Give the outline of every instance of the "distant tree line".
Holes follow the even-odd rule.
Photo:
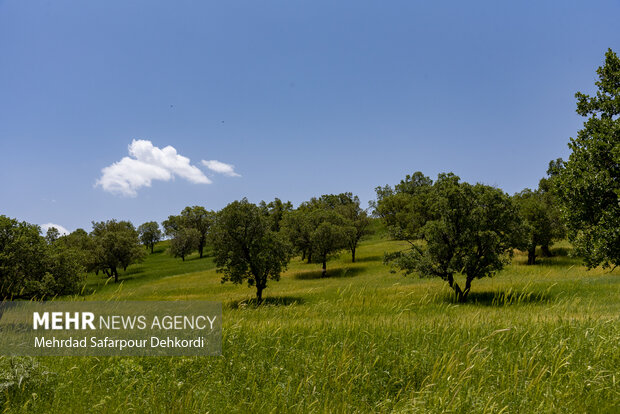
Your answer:
[[[454,173],[441,173],[435,181],[419,172],[408,175],[395,186],[376,187],[376,200],[371,203],[373,214],[384,222],[391,238],[408,242],[408,249],[385,255],[385,262],[407,274],[442,278],[452,288],[458,301],[467,300],[473,280],[494,275],[510,261],[516,248],[527,252],[529,265],[535,265],[538,248],[543,256],[550,256],[552,243],[567,236],[588,267],[616,267],[620,261],[620,59],[609,49],[603,66],[598,69],[597,94],[593,97],[577,92],[577,113],[588,118],[578,136],[570,141],[571,154],[567,162],[560,159],[550,162],[546,178],[541,179],[537,189],[526,189],[512,196],[493,186],[463,182]],[[131,222],[111,220],[92,223],[91,233],[79,229],[62,237],[54,227],[43,236],[38,226],[0,215],[0,297],[21,298],[44,297],[77,293],[84,284],[86,272],[92,272],[119,281],[119,271],[143,259],[165,235],[169,240],[168,253],[183,260],[196,251],[201,259],[210,253],[224,281],[255,286],[257,302],[261,303],[268,280],[278,280],[293,256],[298,255],[302,261],[321,264],[321,277],[328,277],[327,264],[330,258],[343,251],[348,251],[354,263],[359,242],[370,233],[371,217],[351,192],[314,197],[294,208],[292,203],[276,199],[256,205],[245,199],[232,202],[217,213],[198,206],[187,207],[162,222],[163,233],[156,221],[145,222],[136,229]],[[464,284],[458,284],[457,277],[464,278]]]
[[[257,302],[262,302],[262,292],[267,286],[267,279],[278,280],[282,271],[286,268],[293,254],[298,254],[309,263],[322,263],[322,277],[327,276],[327,263],[330,257],[343,250],[349,250],[354,263],[356,249],[361,239],[368,234],[370,219],[367,213],[360,205],[359,198],[349,193],[326,195],[304,202],[295,210],[291,202],[284,202],[277,198],[269,203],[263,201],[256,206],[245,199],[231,203],[219,212],[211,212],[199,206],[187,207],[177,216],[170,216],[162,223],[166,235],[171,237],[169,251],[173,256],[183,259],[197,249],[203,257],[205,245],[211,245],[218,272],[223,273],[222,280],[237,283],[245,281],[256,288]]]
[[[104,222],[93,222],[93,231],[89,234],[80,228],[68,235],[61,236],[56,228],[51,227],[43,237],[40,227],[0,215],[0,298],[37,298],[78,293],[83,286],[87,272],[103,273],[118,282],[119,269],[125,269],[131,264],[141,261],[146,253],[140,247],[138,233],[130,222],[112,220]]]

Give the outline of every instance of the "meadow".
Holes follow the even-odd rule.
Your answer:
[[[254,306],[255,290],[244,285],[222,284],[210,257],[198,259],[196,253],[183,262],[165,254],[166,242],[159,243],[145,262],[128,268],[117,285],[91,274],[79,300],[212,300],[224,303],[223,355],[219,357],[104,357],[0,358],[0,407],[2,412],[329,412],[458,412],[462,413],[617,412],[620,405],[620,272],[598,269],[586,271],[579,259],[568,256],[570,245],[563,241],[552,250],[557,254],[528,267],[526,254],[517,254],[510,265],[494,277],[474,281],[468,304],[455,303],[445,281],[403,276],[382,263],[384,253],[406,247],[401,242],[391,241],[381,228],[361,244],[354,264],[346,251],[328,262],[328,278],[321,278],[320,264],[305,264],[295,257],[279,282],[269,281],[263,306]]]

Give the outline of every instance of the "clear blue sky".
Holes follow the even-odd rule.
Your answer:
[[[419,170],[434,178],[438,172],[453,171],[467,181],[495,185],[510,193],[536,186],[551,159],[568,156],[567,143],[584,122],[575,112],[575,91],[591,93],[607,47],[620,52],[619,1],[498,2],[398,1],[62,1],[0,0],[0,213],[38,224],[53,222],[72,230],[80,226],[90,231],[90,220],[129,219],[137,225],[148,220],[161,220],[191,204],[217,210],[243,196],[254,202],[278,198],[298,203],[320,194],[352,191],[365,203],[374,197],[374,186],[396,183],[407,174]],[[128,147],[134,139],[151,141],[154,153],[169,145],[190,161],[183,169],[149,170],[153,177],[168,174],[167,179],[153,179],[149,187],[136,184],[134,196],[111,192],[96,183],[104,176],[101,170],[129,156]],[[233,166],[238,178],[209,170],[201,161],[217,160]],[[139,166],[120,173],[135,174]]]

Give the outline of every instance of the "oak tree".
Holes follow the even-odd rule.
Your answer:
[[[386,262],[390,262],[406,274],[413,273],[429,277],[439,277],[449,283],[459,301],[466,301],[474,279],[491,276],[503,268],[510,259],[514,248],[523,246],[524,235],[517,209],[509,196],[499,189],[481,184],[472,185],[461,181],[458,176],[449,173],[439,175],[437,181],[424,191],[416,192],[408,205],[409,223],[406,228],[415,238],[406,239],[410,244],[410,248],[396,253],[386,255]],[[454,277],[459,273],[465,276],[465,287],[461,288]],[[404,216],[401,223],[405,224],[407,220]]]
[[[284,236],[272,230],[271,222],[263,213],[261,208],[249,202],[245,198],[240,201],[234,201],[217,213],[210,237],[212,241],[215,257],[216,270],[223,274],[221,282],[230,281],[237,284],[247,280],[248,286],[256,286],[256,298],[259,305],[263,300],[263,291],[267,286],[268,279],[279,280],[281,273],[285,270],[290,259],[291,248]]]
[[[89,265],[89,270],[97,272],[101,271],[108,277],[114,277],[114,281],[118,283],[119,273],[120,269],[126,270],[129,265],[140,262],[144,259],[145,253],[142,249],[138,233],[131,222],[125,221],[107,220],[109,221],[92,222],[93,228],[90,234],[92,241],[91,261]]]
[[[568,235],[574,246],[576,253],[584,258],[587,267],[592,268],[602,264],[603,268],[620,265],[620,61],[618,57],[610,48],[605,55],[605,64],[597,69],[598,78],[596,95],[590,96],[579,92],[575,95],[577,99],[577,114],[588,117],[576,138],[570,138],[569,147],[572,151],[567,161],[558,168],[556,191],[561,201],[563,213],[568,229]]]
[[[199,231],[193,228],[182,228],[175,233],[173,238],[170,241],[169,253],[174,257],[180,257],[184,262],[186,256],[190,255],[193,252],[198,249],[201,236]]]
[[[152,221],[141,224],[138,228],[138,231],[142,244],[153,253],[154,247],[155,244],[160,241],[162,237],[162,233],[157,222]]]

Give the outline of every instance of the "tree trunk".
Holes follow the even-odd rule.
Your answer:
[[[202,242],[199,246],[199,257],[202,258],[203,256],[204,243],[203,245]]]
[[[151,255],[154,251],[154,243],[152,243],[150,247],[151,247],[150,249],[151,251]]]
[[[310,249],[308,252],[307,258],[307,262],[308,264],[312,262],[312,252]]]
[[[181,255],[182,261],[185,261],[185,255]]]
[[[322,273],[321,277],[326,277],[326,257],[324,257],[322,263]]]
[[[111,270],[114,276],[115,282],[116,284],[118,281],[118,272],[116,268],[114,266]]]
[[[304,261],[306,257],[306,250],[304,250],[306,249],[302,250],[302,255],[301,260]]]
[[[352,254],[352,263],[355,263],[355,257],[356,249],[354,246],[351,250]]]
[[[536,252],[535,251],[535,247],[528,249],[528,260],[527,264],[530,265],[534,265],[535,263]]]
[[[471,283],[473,279],[474,278],[467,277],[466,282],[465,290],[463,292],[461,302],[466,302],[468,295],[471,289]]]
[[[550,250],[549,245],[542,245],[542,255],[545,257],[552,257],[553,255]]]
[[[460,288],[458,284],[454,281],[453,276],[451,274],[447,276],[447,280],[449,284],[450,287],[454,290],[456,297],[457,301],[462,302],[463,300],[463,292]]]
[[[261,283],[257,283],[256,285],[257,289],[256,297],[257,301],[257,305],[258,305],[262,304],[263,300],[262,295],[263,290],[265,286]]]

